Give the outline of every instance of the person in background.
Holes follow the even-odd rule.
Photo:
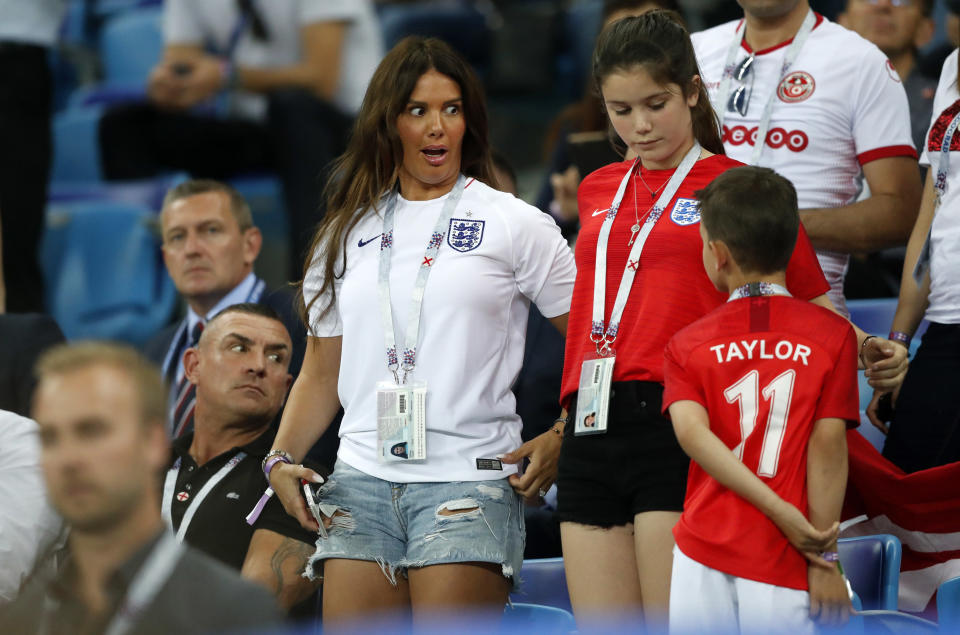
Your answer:
[[[0,616],[0,630],[5,633],[34,634],[138,632],[143,634],[192,633],[260,628],[279,624],[279,612],[268,593],[207,556],[178,544],[174,536],[164,531],[160,513],[160,474],[167,464],[169,447],[166,431],[163,382],[156,368],[129,347],[97,343],[63,345],[47,352],[36,366],[39,379],[32,415],[39,425],[42,471],[51,502],[70,527],[65,563],[55,576],[36,576]]]
[[[16,599],[23,585],[31,576],[42,575],[54,565],[52,554],[62,542],[63,521],[50,505],[40,465],[40,448],[37,423],[23,416],[0,409],[0,499],[6,501],[0,509],[0,560],[4,564],[0,569],[0,609]]]
[[[927,76],[917,64],[918,50],[926,45],[934,35],[934,24],[932,18],[933,0],[848,0],[844,12],[838,16],[837,23],[850,29],[877,46],[888,58],[903,84],[907,96],[914,147],[922,148],[931,116],[937,76]]]
[[[187,314],[182,320],[161,330],[144,346],[147,357],[161,368],[170,386],[169,402],[171,435],[176,438],[191,428],[191,411],[184,390],[188,388],[183,372],[183,352],[198,340],[203,324],[225,307],[242,302],[255,302],[270,306],[284,317],[284,322],[295,344],[291,356],[291,372],[296,375],[302,362],[305,343],[305,329],[294,312],[293,293],[283,289],[270,291],[253,270],[263,240],[260,231],[254,224],[248,204],[236,190],[227,184],[210,180],[191,180],[177,185],[166,194],[160,215],[162,249],[165,265],[178,291],[187,304]]]
[[[185,375],[196,387],[197,399],[193,430],[174,440],[172,461],[164,483],[162,505],[163,517],[179,539],[213,557],[269,589],[284,610],[308,599],[307,606],[298,608],[295,615],[312,616],[317,606],[312,596],[318,585],[301,575],[313,550],[315,534],[306,531],[284,511],[279,501],[271,498],[256,517],[247,521],[248,513],[255,508],[265,486],[261,465],[272,444],[276,430],[273,423],[286,398],[293,377],[287,372],[293,349],[286,329],[278,314],[266,305],[250,303],[231,305],[210,319],[196,348],[188,349],[184,356]],[[327,474],[330,470],[314,465],[319,473]]]
[[[38,254],[44,221],[48,181],[52,157],[51,119],[53,86],[47,54],[56,41],[60,23],[67,7],[67,0],[0,0],[0,136],[0,220],[3,226],[1,251],[6,291],[6,310],[12,313],[44,311],[44,281],[39,262]]]
[[[344,149],[344,134],[359,106],[369,79],[383,52],[375,11],[370,0],[205,0],[166,0],[163,8],[165,51],[150,75],[147,87],[149,103],[119,106],[106,112],[100,126],[101,157],[107,179],[147,178],[166,170],[185,170],[195,177],[223,179],[258,171],[275,171],[280,178],[289,221],[290,244],[289,277],[296,277],[315,225],[322,216],[321,199],[326,165]]]
[[[813,12],[807,0],[738,0],[745,17],[692,35],[702,75],[720,122],[725,151],[733,158],[752,165],[770,167],[790,180],[798,191],[801,220],[817,252],[821,267],[831,286],[829,298],[842,315],[847,315],[843,285],[850,254],[871,252],[905,244],[917,213],[921,186],[910,127],[909,109],[902,82],[892,64],[873,43]],[[863,183],[869,186],[870,196],[857,201]]]
[[[902,386],[891,395],[892,417],[878,411],[882,394],[876,392],[866,412],[872,423],[887,435],[882,454],[905,472],[909,473],[960,460],[960,392],[956,389],[960,378],[960,266],[960,136],[956,132],[960,119],[958,51],[954,50],[945,62],[937,90],[930,129],[920,162],[929,166],[919,215],[908,244],[896,313],[892,322],[889,338],[907,349],[922,318],[929,322]]]

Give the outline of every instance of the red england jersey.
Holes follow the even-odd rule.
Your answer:
[[[615,344],[616,356],[613,381],[633,380],[663,382],[663,350],[668,340],[679,330],[723,303],[727,297],[715,290],[702,265],[702,243],[699,232],[699,213],[694,192],[704,187],[725,170],[744,165],[720,154],[697,161],[654,227],[642,251],[639,266],[624,312]],[[595,350],[590,338],[597,241],[604,217],[624,176],[633,163],[629,161],[605,166],[583,179],[578,192],[581,228],[575,250],[577,273],[568,322],[561,401],[565,405],[577,390],[581,364],[585,356]],[[656,199],[647,188],[658,195],[675,170],[643,170],[643,183],[631,178],[609,236],[604,319],[609,319],[630,250],[631,227],[638,217],[641,224]],[[787,271],[787,287],[794,296],[806,300],[825,294],[829,288],[817,261],[813,248],[802,228]]]
[[[856,338],[850,323],[827,309],[787,296],[763,296],[733,300],[677,333],[665,350],[665,376],[664,411],[672,403],[687,399],[703,404],[709,415],[711,431],[784,500],[807,514],[806,470],[808,442],[815,420],[835,417],[857,424],[859,417]],[[691,461],[684,510],[673,532],[679,549],[689,557],[709,567],[736,576],[789,588],[807,590],[807,561],[761,511],[713,479],[696,463]]]

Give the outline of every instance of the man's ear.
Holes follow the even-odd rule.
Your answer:
[[[244,231],[243,238],[244,265],[252,266],[259,254],[261,249],[263,240],[261,231],[256,227],[251,227]]]
[[[185,377],[192,383],[196,384],[197,382],[198,368],[200,359],[198,348],[189,348],[184,352],[183,361]]]

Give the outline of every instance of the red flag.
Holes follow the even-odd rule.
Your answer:
[[[960,462],[907,474],[886,459],[857,431],[849,430],[847,434],[849,453],[849,479],[843,514],[845,522],[841,536],[847,537],[885,533],[897,536],[903,545],[899,593],[899,610],[924,613],[934,601],[935,592],[941,583],[960,575]]]

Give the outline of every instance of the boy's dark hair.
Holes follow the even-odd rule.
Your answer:
[[[744,166],[725,171],[704,188],[694,193],[699,200],[701,221],[709,239],[724,241],[742,271],[761,274],[769,274],[785,270],[794,250],[799,229],[798,205],[796,191],[790,181],[768,168]]]

